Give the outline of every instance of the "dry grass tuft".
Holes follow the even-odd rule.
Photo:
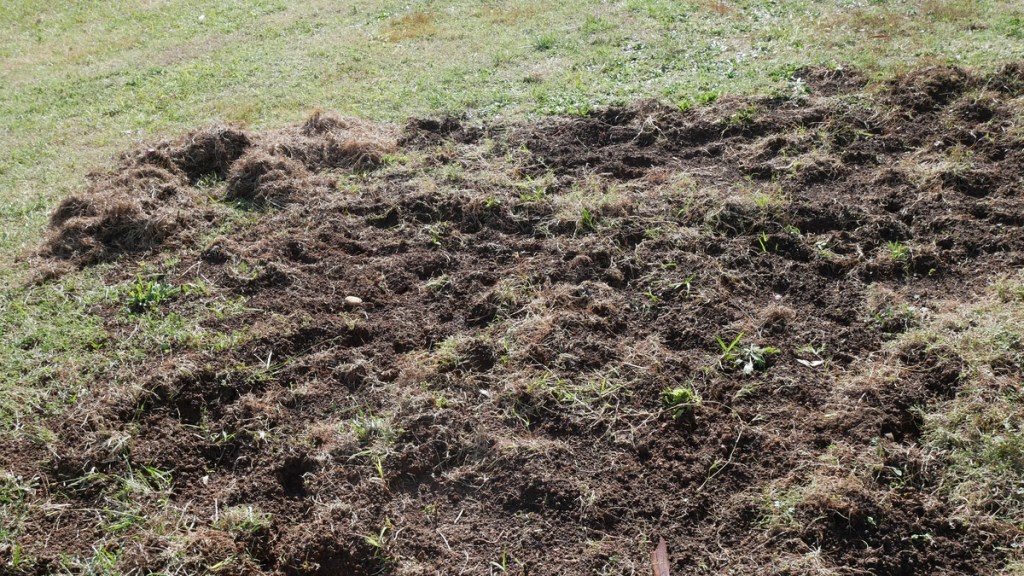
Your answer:
[[[123,174],[98,181],[88,193],[67,197],[54,211],[50,223],[52,231],[43,248],[43,255],[79,261],[83,265],[109,259],[123,252],[137,252],[151,249],[161,244],[190,219],[199,217],[196,200],[180,171],[172,172],[158,166],[142,164],[126,170]]]
[[[232,167],[228,179],[226,198],[236,200],[244,200],[259,204],[270,203],[279,204],[285,202],[295,193],[300,190],[304,181],[310,176],[304,165],[287,157],[273,156],[262,150],[254,149],[242,156]]]
[[[236,128],[217,126],[212,128],[195,132],[189,135],[181,145],[171,148],[169,152],[172,160],[186,175],[192,184],[209,175],[215,175],[220,179],[225,178],[231,165],[252,144],[246,133]]]
[[[397,151],[397,139],[394,129],[377,123],[356,119],[344,118],[315,111],[299,130],[283,132],[269,139],[268,150],[271,154],[288,157],[303,163],[311,170],[318,171],[341,168],[361,170],[372,169],[382,164],[386,156]]]

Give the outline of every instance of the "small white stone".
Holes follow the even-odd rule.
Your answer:
[[[344,300],[346,306],[353,307],[358,307],[362,305],[364,301],[360,298],[355,296],[346,296]]]

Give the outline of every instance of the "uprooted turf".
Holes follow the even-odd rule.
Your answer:
[[[320,574],[507,572],[539,574],[648,573],[651,544],[663,536],[678,573],[881,574],[991,573],[1015,563],[1019,496],[1013,484],[961,484],[950,471],[971,440],[935,436],[936,411],[969,394],[1000,394],[1021,369],[957,348],[956,325],[936,325],[936,318],[982,299],[1024,259],[1021,176],[1024,165],[1024,74],[1013,64],[985,78],[958,69],[932,68],[871,88],[853,71],[807,70],[808,95],[792,99],[735,99],[685,111],[648,103],[530,124],[473,125],[456,119],[412,120],[401,130],[318,113],[302,126],[261,135],[223,126],[126,154],[117,167],[56,209],[49,238],[35,256],[41,281],[105,261],[111,285],[140,277],[132,301],[96,307],[112,340],[130,335],[140,316],[165,316],[193,301],[227,295],[246,299],[238,314],[204,319],[205,326],[240,336],[220,347],[166,346],[125,367],[44,426],[56,434],[52,441],[5,444],[7,509],[19,512],[12,534],[24,573],[107,565],[122,571]],[[1001,445],[1012,472],[1024,452]]]

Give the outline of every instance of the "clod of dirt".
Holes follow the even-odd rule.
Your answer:
[[[321,135],[348,128],[350,124],[333,112],[327,112],[320,110],[315,110],[301,127],[302,134],[309,136],[314,136]]]
[[[441,118],[412,118],[406,124],[399,140],[399,145],[404,147],[425,148],[439,143],[446,140],[462,143],[471,143],[477,141],[482,135],[483,129],[467,126],[464,118],[457,118],[453,116],[445,116]]]
[[[1002,66],[997,73],[993,76],[991,86],[995,89],[1005,93],[1014,94],[1019,94],[1024,92],[1024,62],[1019,61],[1008,63]]]
[[[832,68],[826,67],[810,67],[798,70],[792,76],[797,79],[806,82],[807,86],[816,94],[829,96],[841,93],[847,93],[864,88],[867,83],[867,78],[857,70],[849,68],[839,67]]]
[[[232,163],[242,155],[252,144],[248,135],[239,129],[227,127],[216,127],[192,133],[180,144],[171,148],[169,154],[174,163],[181,168],[193,184],[202,178],[213,175],[220,179],[225,178]]]
[[[360,170],[368,170],[379,166],[387,155],[397,151],[397,140],[391,129],[378,124],[356,119],[342,119],[336,116],[316,113],[297,131],[286,131],[268,141],[268,150],[271,154],[288,157],[298,161],[314,172],[342,168]]]
[[[974,79],[963,69],[956,67],[935,66],[908,74],[893,82],[891,88],[891,93],[898,103],[918,113],[933,111],[954,100],[970,87],[975,85]]]
[[[52,231],[43,248],[44,255],[64,259],[74,259],[85,265],[109,259],[120,253],[148,251],[160,245],[172,235],[187,225],[189,220],[202,218],[204,213],[181,172],[172,172],[160,167],[144,164],[126,167],[122,174],[97,179],[88,193],[72,195],[60,203],[51,216],[50,224]]]
[[[229,173],[225,197],[234,200],[245,200],[258,205],[269,203],[277,205],[285,203],[305,186],[309,173],[301,163],[286,157],[271,155],[261,149],[252,149],[247,152],[233,164]]]
[[[208,202],[206,188],[227,178],[224,198],[246,201],[256,207],[287,204],[298,193],[323,192],[330,184],[330,178],[316,178],[323,171],[350,169],[367,170],[379,165],[387,154],[397,149],[392,129],[362,120],[347,119],[316,111],[303,126],[255,137],[239,129],[220,126],[194,132],[179,141],[164,142],[124,154],[118,167],[110,173],[93,175],[88,191],[68,197],[54,210],[50,222],[51,231],[39,255],[60,259],[83,266],[115,258],[122,253],[140,253],[188,241],[210,227],[222,209]],[[213,260],[223,259],[217,247],[204,253]]]

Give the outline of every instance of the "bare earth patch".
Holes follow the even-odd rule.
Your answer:
[[[477,125],[451,118],[411,120],[402,130],[318,113],[302,126],[263,135],[224,126],[127,154],[87,192],[64,200],[53,216],[49,240],[39,249],[40,281],[78,266],[112,261],[111,284],[136,277],[145,258],[169,287],[202,280],[213,293],[246,297],[245,313],[207,321],[208,327],[250,336],[219,351],[179,348],[152,352],[46,425],[57,437],[48,446],[19,441],[0,447],[10,478],[34,479],[18,501],[25,511],[17,526],[23,572],[84,571],[102,549],[120,572],[314,574],[438,573],[649,574],[653,546],[664,537],[674,574],[991,574],[1013,561],[1018,530],[992,510],[961,506],[944,496],[942,457],[921,450],[922,413],[958,395],[969,367],[957,350],[899,339],[950,302],[976,299],[993,279],[1024,263],[1022,67],[1010,66],[986,78],[960,69],[931,68],[870,88],[850,70],[805,70],[806,94],[790,99],[729,99],[686,112],[651,103],[529,123]],[[131,334],[136,318],[114,304],[100,311],[113,339]],[[193,294],[168,298],[146,314],[168,314]],[[222,232],[227,216],[242,211],[252,218]]]

